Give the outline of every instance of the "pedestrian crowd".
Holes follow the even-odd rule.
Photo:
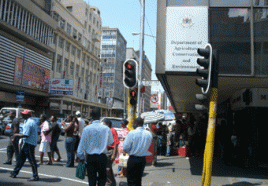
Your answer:
[[[88,177],[88,182],[90,186],[94,186],[98,183],[99,186],[103,186],[107,185],[116,186],[116,182],[112,167],[113,163],[120,161],[120,155],[129,155],[126,167],[119,167],[119,172],[118,176],[122,177],[127,176],[127,181],[129,186],[136,186],[142,184],[142,177],[146,162],[146,156],[150,156],[149,148],[152,143],[153,137],[152,133],[144,129],[143,118],[134,118],[133,125],[134,130],[130,131],[127,129],[128,121],[124,119],[121,123],[122,130],[117,132],[112,126],[111,120],[107,119],[100,121],[100,109],[94,108],[91,113],[91,120],[83,120],[79,111],[77,111],[75,116],[69,115],[66,120],[62,122],[65,132],[65,146],[67,155],[67,159],[65,167],[74,167],[74,161],[85,163],[86,167],[86,173]],[[10,118],[12,122],[10,137],[10,141],[7,148],[7,161],[3,164],[12,164],[12,159],[14,152],[16,157],[16,164],[14,169],[11,173],[12,179],[17,177],[27,158],[32,166],[33,177],[28,181],[38,181],[39,179],[37,167],[44,164],[44,156],[46,152],[48,156],[48,161],[45,165],[53,165],[53,161],[62,161],[62,159],[57,144],[61,131],[56,116],[51,116],[49,120],[46,115],[40,115],[41,140],[39,148],[40,156],[40,160],[37,164],[35,157],[35,148],[37,145],[37,126],[31,116],[31,111],[26,109],[21,114],[24,120],[23,130],[21,134],[19,131],[19,122],[14,112],[10,112]],[[58,155],[57,159],[54,159],[55,152]]]

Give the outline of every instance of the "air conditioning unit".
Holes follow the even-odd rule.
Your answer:
[[[78,37],[75,35],[72,37],[75,39]]]

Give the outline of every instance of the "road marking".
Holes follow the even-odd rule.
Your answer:
[[[67,178],[59,176],[48,175],[46,174],[38,173],[38,175],[45,176],[46,177],[59,178],[65,180],[67,180],[80,183],[87,184],[88,186],[88,182],[78,180],[74,179]],[[0,169],[13,171],[13,169],[2,167],[0,167]],[[31,174],[32,174],[32,172],[20,170],[20,172]]]
[[[0,150],[1,151],[6,150],[8,148],[3,148],[1,149]]]
[[[6,151],[1,151],[1,150],[0,148],[0,153],[6,153]],[[40,158],[40,156],[36,155],[34,156]],[[48,159],[48,157],[43,157],[44,159]]]

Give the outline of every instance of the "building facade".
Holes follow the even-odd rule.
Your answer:
[[[24,0],[0,0],[0,91],[0,107],[8,106],[12,107],[16,107],[21,103],[22,108],[27,108],[35,110],[37,115],[44,112],[44,111],[49,109],[49,103],[48,99],[49,95],[49,84],[51,65],[52,67],[53,55],[54,49],[50,47],[51,37],[56,29],[57,25],[55,21],[49,16],[51,2],[47,0],[32,1]],[[24,92],[24,100],[16,100],[16,93],[19,91]]]
[[[146,86],[145,88],[145,92],[140,95],[142,95],[141,100],[141,113],[144,112],[150,111],[151,110],[150,107],[151,87],[150,86]],[[145,81],[150,81],[151,79],[152,70],[150,62],[146,55],[145,54],[143,55],[144,57],[142,69],[142,80]],[[127,48],[127,59],[135,59],[138,63],[139,65],[139,50],[136,51],[132,48]]]
[[[99,97],[102,102],[107,104],[112,110],[113,114],[112,115],[123,117],[125,97],[124,97],[123,74],[123,64],[126,59],[126,48],[127,42],[124,38],[120,32],[118,28],[102,27],[101,51],[101,81],[100,86]]]
[[[99,34],[101,31],[100,27],[101,23],[100,11],[95,7],[89,5],[83,1],[61,1],[55,0],[51,9],[51,16],[58,24],[51,47],[55,49],[55,53],[51,71],[50,102],[50,111],[62,114],[73,114],[78,110],[82,113],[84,117],[88,117],[91,109],[97,107],[104,109],[104,116],[106,106],[98,103],[97,95],[99,80],[99,66],[100,60],[99,56],[100,50],[99,44],[100,38]]]
[[[217,121],[225,121],[217,123],[216,132],[218,127],[224,130],[219,130],[219,135],[230,136],[235,133],[239,137],[241,146],[241,151],[246,152],[248,148],[252,148],[251,158],[255,167],[268,162],[262,150],[267,145],[265,144],[267,125],[262,125],[260,121],[266,119],[265,114],[267,111],[268,105],[265,100],[268,87],[268,75],[267,40],[268,40],[266,27],[268,19],[266,0],[239,0],[227,1],[211,0],[193,1],[171,0],[164,1],[158,0],[157,25],[157,46],[159,49],[156,53],[156,74],[167,94],[172,105],[177,113],[198,113],[195,109],[194,105],[198,103],[195,96],[201,93],[200,87],[195,84],[196,77],[197,58],[200,57],[197,53],[197,48],[204,48],[207,43],[211,44],[214,51],[217,50],[218,56],[217,62],[219,67]],[[245,159],[248,159],[244,153],[238,157],[242,166],[246,165]],[[261,100],[262,104],[255,104],[253,100]],[[231,153],[231,149],[226,149],[224,153]],[[226,140],[221,143],[227,146],[228,142]],[[207,97],[211,96],[208,92]]]

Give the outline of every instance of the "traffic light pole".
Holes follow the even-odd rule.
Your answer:
[[[139,65],[138,88],[137,106],[137,115],[139,118],[141,114],[140,112],[141,104],[140,99],[141,101],[141,93],[142,81],[142,77],[143,59],[144,41],[144,29],[145,11],[145,0],[142,0],[141,3],[141,24],[140,41],[140,49],[139,54],[140,56],[139,61]]]
[[[130,92],[135,90],[135,88],[131,88],[133,89],[128,89],[128,122],[129,120],[128,128],[130,131],[134,129],[133,126],[133,122],[136,117],[136,105],[134,105],[130,104],[131,96],[130,97]]]
[[[202,180],[202,185],[205,186],[210,186],[211,182],[212,168],[213,157],[214,147],[214,139],[215,135],[216,119],[217,108],[218,88],[218,55],[217,51],[214,51],[213,55],[214,59],[213,58],[212,73],[212,79],[210,100],[209,109],[209,119],[208,123],[207,134],[205,150],[204,154]]]

